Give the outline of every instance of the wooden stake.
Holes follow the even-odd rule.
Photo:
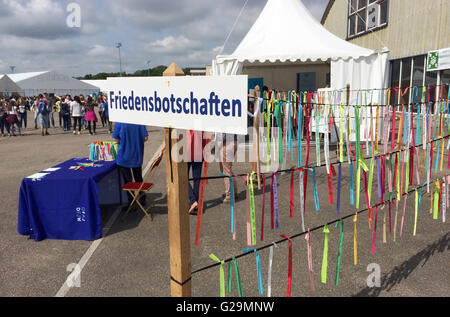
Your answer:
[[[252,156],[253,154],[252,161],[252,172],[256,172],[259,191],[261,189],[260,160],[260,149],[259,126],[259,116],[260,110],[253,119],[253,143]],[[258,84],[254,90],[254,111],[258,110],[257,109],[257,103],[260,96],[260,88]]]
[[[171,297],[191,297],[191,279],[190,228],[190,221],[188,211],[189,207],[188,194],[188,177],[187,162],[183,162],[179,157],[178,149],[175,145],[180,140],[176,138],[176,131],[169,128],[165,128],[166,175],[168,210],[169,242],[170,255],[171,293]],[[164,76],[182,76],[177,65],[173,64],[165,71]]]

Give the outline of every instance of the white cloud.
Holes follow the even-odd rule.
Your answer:
[[[146,45],[146,47],[151,53],[166,54],[174,54],[186,52],[201,48],[201,43],[189,39],[182,35],[178,36],[179,37],[169,36],[164,38],[160,40],[157,40]]]

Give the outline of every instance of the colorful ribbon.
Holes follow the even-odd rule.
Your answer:
[[[239,268],[237,260],[233,257],[232,259],[234,268],[235,269],[236,279],[238,290],[238,295],[239,297],[243,297],[241,281],[240,276]],[[228,267],[228,292],[231,293],[232,291],[232,265],[230,260]]]
[[[328,225],[325,225],[323,232],[325,233],[324,244],[323,257],[322,261],[321,278],[321,282],[326,285],[327,277],[328,255],[328,242],[330,230],[329,231]]]
[[[339,276],[340,271],[341,259],[343,245],[344,227],[344,222],[341,218],[340,223],[340,232],[339,245],[337,261],[336,272],[335,285],[338,286]],[[338,225],[338,221],[336,224],[336,228]]]
[[[220,297],[225,297],[225,283],[224,270],[223,266],[225,262],[223,261],[222,261],[213,254],[210,254],[209,256],[212,260],[217,262],[220,263]]]
[[[243,251],[244,255],[246,253],[255,252],[256,258],[257,276],[258,282],[259,292],[262,296],[264,294],[263,287],[262,278],[260,261],[260,257],[258,251],[255,249],[245,248]]]
[[[306,235],[305,234],[305,238],[307,241],[307,245],[308,263],[308,267],[310,282],[311,291],[315,291],[314,281],[313,272],[312,256],[311,243],[310,230],[308,227],[308,231]]]
[[[290,238],[289,238],[285,235],[281,235],[281,237],[288,240],[289,244],[288,263],[288,275],[287,284],[286,297],[291,297],[292,279],[292,242]]]

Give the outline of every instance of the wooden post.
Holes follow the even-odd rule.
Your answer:
[[[168,210],[169,244],[170,253],[171,297],[191,297],[191,270],[190,237],[190,221],[188,211],[189,207],[188,196],[188,176],[187,163],[177,158],[179,155],[176,144],[180,140],[173,136],[177,136],[176,130],[169,128],[165,128],[166,175]],[[164,72],[163,76],[184,76],[183,71],[173,62]]]
[[[258,111],[253,119],[253,143],[252,156],[253,154],[252,161],[252,171],[257,173],[258,189],[261,189],[261,178],[260,171],[261,173],[260,164],[260,154],[259,121],[259,115],[260,111]],[[255,113],[257,109],[258,98],[260,97],[260,88],[258,84],[254,90],[254,99],[255,101],[254,108]]]

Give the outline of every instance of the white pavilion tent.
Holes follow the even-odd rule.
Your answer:
[[[54,93],[60,96],[67,94],[74,95],[78,95],[82,94],[85,95],[97,92],[99,88],[68,76],[54,71],[44,71],[40,72],[34,72],[10,74],[7,75],[12,81],[20,87],[23,95],[28,96],[35,96],[45,92],[50,93]]]
[[[313,17],[300,0],[269,0],[255,23],[236,49],[231,55],[219,55],[212,63],[213,75],[219,76],[224,75],[237,75],[242,73],[243,66],[256,62],[264,63],[287,62],[299,63],[320,61],[331,62],[331,89],[341,89],[350,83],[351,89],[386,88],[388,76],[388,50],[376,51],[358,46],[339,38],[327,30]]]
[[[5,75],[0,75],[0,93],[9,95],[13,93],[18,93],[19,95],[22,91],[21,87],[20,87],[12,80],[11,80],[9,76]]]
[[[387,87],[388,79],[388,68],[389,52],[387,48],[377,51],[355,45],[336,36],[324,28],[311,14],[300,0],[268,0],[263,10],[245,37],[231,55],[219,55],[212,63],[212,76],[238,75],[242,73],[243,67],[256,62],[265,64],[272,63],[308,63],[320,61],[331,63],[330,88],[325,91],[345,90],[346,86],[350,84],[351,91],[349,100],[351,104],[359,104],[361,94],[355,90],[378,89]],[[366,140],[366,135],[368,135],[370,111],[360,111],[361,118],[360,123],[362,130],[367,132],[361,136],[361,140]],[[370,96],[366,103],[381,102],[385,96],[381,91],[375,90]],[[356,138],[353,126],[349,136],[352,141]],[[337,117],[336,109],[332,109]],[[331,141],[335,141],[334,134]],[[279,87],[270,87],[276,89]]]

